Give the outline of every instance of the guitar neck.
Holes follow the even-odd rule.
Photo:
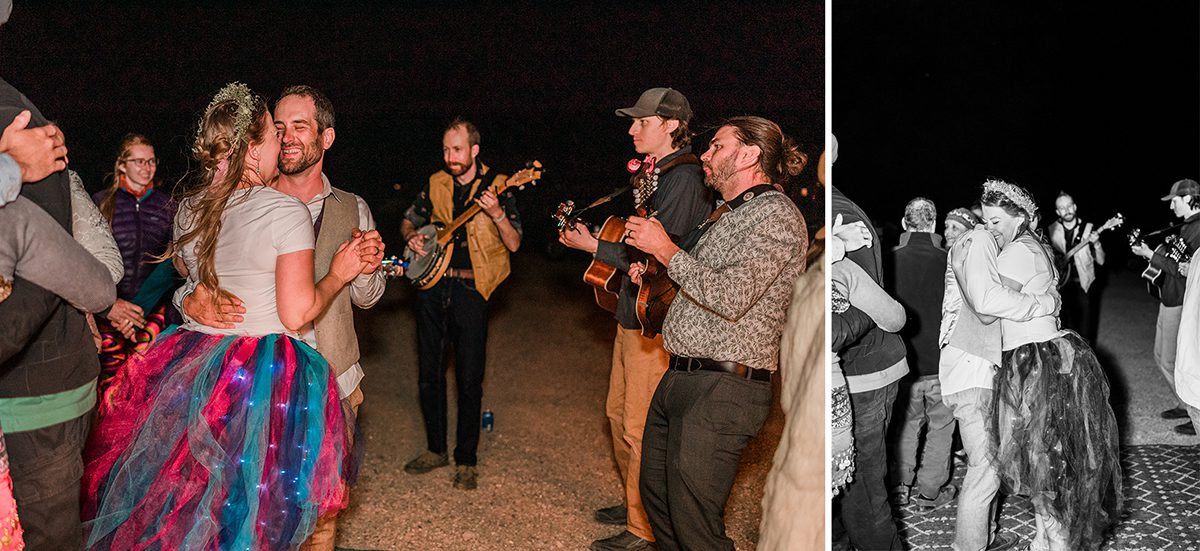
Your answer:
[[[1064,256],[1065,259],[1069,259],[1093,242],[1086,240],[1071,248]]]
[[[474,204],[457,217],[444,228],[439,231],[437,239],[438,243],[444,246],[450,241],[451,237],[455,231],[479,212],[481,208],[478,204]]]

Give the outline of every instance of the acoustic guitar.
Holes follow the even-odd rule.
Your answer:
[[[667,270],[652,256],[632,247],[627,247],[627,255],[631,264],[639,262],[645,265],[635,302],[635,310],[643,336],[652,337],[661,332],[664,319],[671,303],[677,294],[679,287],[667,274]],[[597,305],[610,312],[616,313],[621,283],[622,271],[593,257],[583,277],[584,282],[592,286]],[[626,220],[616,216],[609,216],[596,236],[598,240],[623,243],[625,238]],[[583,211],[574,212],[574,201],[568,201],[559,205],[553,217],[559,232],[570,231]],[[649,218],[655,215],[638,208],[639,216]]]
[[[1166,237],[1163,242],[1154,249],[1154,254],[1161,254],[1177,263],[1183,260],[1187,253],[1187,244],[1177,233]],[[1140,275],[1146,282],[1148,293],[1157,299],[1161,299],[1162,270],[1149,263]],[[1141,239],[1141,230],[1136,228],[1129,233],[1129,241],[1131,248],[1145,242]],[[1151,234],[1160,232],[1152,232]]]
[[[1058,270],[1059,276],[1058,289],[1063,288],[1069,280],[1074,267],[1073,257],[1094,242],[1088,239],[1083,239],[1064,254],[1058,258]],[[1097,236],[1103,232],[1121,226],[1124,222],[1124,216],[1120,213],[1118,213],[1093,232]]]
[[[423,238],[424,255],[418,255],[406,246],[402,259],[407,265],[403,273],[419,290],[426,290],[433,287],[445,274],[453,254],[454,245],[452,239],[454,232],[480,212],[481,208],[478,204],[473,204],[451,222],[445,225],[435,222],[418,229],[416,233]],[[535,185],[542,176],[543,172],[541,163],[536,160],[526,164],[528,166],[505,180],[493,184],[489,187],[497,196],[511,188],[524,189],[526,185]]]

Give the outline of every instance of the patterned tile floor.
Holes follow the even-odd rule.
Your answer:
[[[1122,448],[1122,462],[1125,476],[1126,516],[1116,527],[1102,549],[1108,551],[1200,550],[1200,446],[1142,445]],[[918,513],[912,506],[901,508],[897,519],[903,536],[912,550],[947,549],[953,539],[956,506],[950,505],[929,513]],[[1027,498],[1010,497],[1005,499],[1001,509],[1000,529],[1019,536],[1026,546],[1034,534],[1034,521],[1031,504]],[[966,467],[956,462],[954,484],[960,486]]]

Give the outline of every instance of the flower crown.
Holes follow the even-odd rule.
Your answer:
[[[247,137],[246,134],[253,121],[253,112],[261,100],[254,94],[246,84],[238,82],[233,82],[224,86],[213,98],[205,110],[197,129],[197,138],[199,138],[203,125],[203,121],[207,119],[214,108],[226,101],[232,101],[237,107],[235,122],[235,127],[232,145],[235,150]]]
[[[1031,196],[1026,192],[1017,186],[997,179],[988,179],[983,185],[985,192],[997,192],[1002,194],[1024,211],[1031,218],[1036,216],[1037,208]]]

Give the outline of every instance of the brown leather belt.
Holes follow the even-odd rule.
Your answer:
[[[742,378],[759,381],[770,381],[772,371],[754,368],[732,361],[720,361],[704,358],[693,358],[676,356],[672,355],[670,361],[670,369],[688,372],[701,370],[727,373]]]
[[[474,279],[474,274],[473,269],[464,269],[448,268],[444,276],[448,277],[462,279]]]

